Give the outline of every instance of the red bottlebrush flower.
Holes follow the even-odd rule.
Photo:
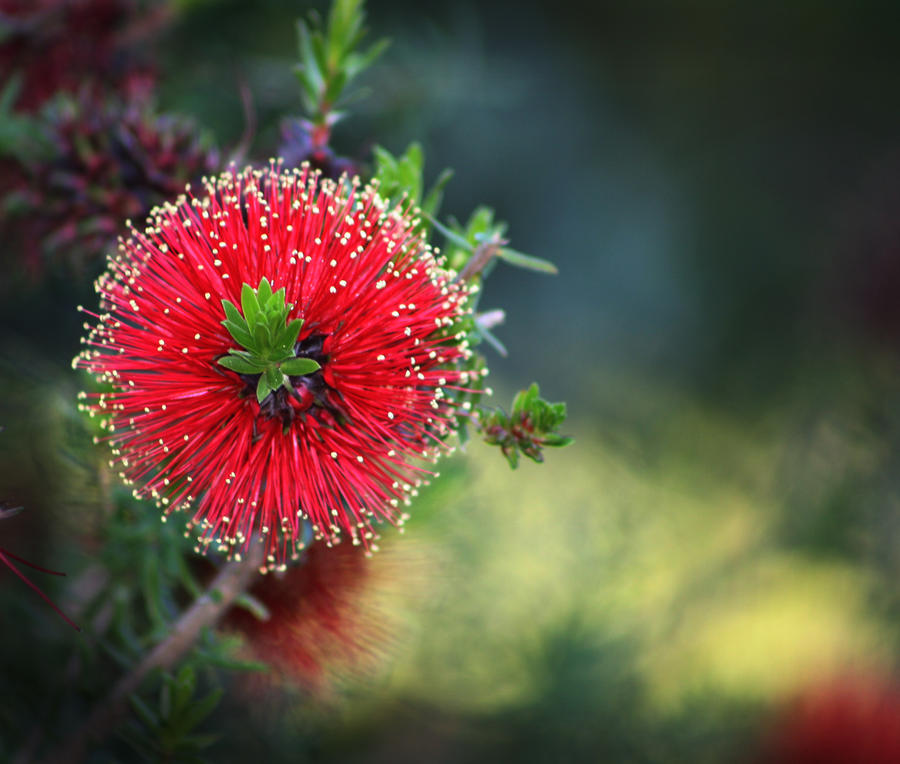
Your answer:
[[[147,89],[153,78],[150,67],[135,56],[135,41],[153,31],[169,12],[162,6],[143,12],[136,0],[0,0],[0,82],[7,82],[12,75],[19,75],[24,79],[14,107],[20,111],[33,112],[59,91],[75,92],[88,83],[123,94]]]
[[[768,764],[894,764],[900,760],[900,688],[879,678],[849,677],[811,688],[791,704],[778,721],[762,758]]]
[[[40,272],[44,259],[59,258],[78,271],[98,262],[114,245],[126,219],[143,220],[152,207],[179,193],[186,183],[214,170],[218,162],[217,153],[198,140],[196,127],[188,120],[157,114],[145,96],[125,102],[86,89],[74,98],[63,99],[44,112],[47,143],[52,147],[50,159],[38,158],[27,162],[16,189],[4,202],[17,210],[9,222],[11,236],[22,241],[30,270]]]
[[[103,313],[86,341],[89,347],[76,361],[114,389],[92,397],[86,409],[105,420],[117,468],[141,497],[151,496],[163,510],[194,507],[188,526],[199,528],[202,549],[212,545],[228,554],[246,547],[255,533],[265,537],[269,569],[300,553],[306,522],[314,536],[332,543],[343,533],[369,548],[376,537],[373,520],[403,521],[397,509],[431,473],[423,462],[439,457],[457,414],[447,392],[468,381],[471,374],[457,367],[471,353],[453,324],[466,312],[467,287],[442,269],[410,216],[381,199],[374,188],[359,189],[357,182],[323,180],[307,167],[286,173],[276,168],[226,173],[205,184],[201,193],[154,210],[146,232],[133,231],[97,283]]]
[[[374,559],[366,557],[359,547],[344,545],[330,550],[316,543],[304,555],[302,562],[266,581],[261,580],[249,591],[268,611],[264,620],[243,609],[231,609],[224,622],[225,628],[237,631],[245,637],[249,657],[267,664],[273,669],[272,678],[285,679],[321,696],[326,695],[343,681],[370,676],[384,665],[402,632],[402,615],[396,608],[397,597],[408,593],[409,581],[422,582],[424,563],[405,553],[398,553],[396,546],[381,553]]]

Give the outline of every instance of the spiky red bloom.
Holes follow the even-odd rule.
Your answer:
[[[115,389],[92,398],[86,408],[105,419],[117,467],[139,496],[152,496],[166,510],[194,507],[189,526],[200,526],[201,546],[239,552],[255,533],[265,536],[269,568],[302,549],[304,520],[314,535],[331,543],[343,532],[367,546],[375,536],[372,520],[403,521],[397,509],[430,474],[422,461],[437,460],[456,413],[444,390],[468,381],[458,362],[471,352],[453,325],[465,311],[466,288],[444,271],[408,216],[356,182],[322,180],[307,168],[283,173],[274,167],[263,171],[228,172],[207,183],[202,193],[156,209],[145,233],[134,230],[97,283],[103,314],[87,339],[88,349],[75,361]],[[223,298],[239,305],[242,284],[257,287],[265,276],[293,307],[288,319],[304,319],[294,353],[320,362],[320,371],[291,379],[293,391],[280,387],[258,404],[254,394],[257,378],[228,371],[216,362],[237,344],[223,326]]]
[[[397,600],[409,595],[410,582],[419,584],[428,577],[424,560],[417,555],[399,551],[396,544],[372,560],[364,556],[360,548],[344,545],[331,550],[315,544],[305,554],[303,561],[271,580],[258,582],[249,592],[268,610],[265,620],[242,609],[232,608],[222,625],[243,634],[250,657],[268,664],[273,670],[270,679],[283,679],[323,696],[345,681],[370,676],[384,665],[404,631],[402,608],[397,609]]]

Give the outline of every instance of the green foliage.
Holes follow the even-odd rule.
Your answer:
[[[240,374],[259,375],[256,392],[258,403],[262,402],[269,394],[283,386],[290,388],[290,376],[300,376],[317,371],[321,366],[313,359],[295,357],[294,346],[303,323],[302,319],[295,319],[286,324],[292,305],[285,303],[285,291],[284,287],[273,293],[269,280],[264,277],[256,290],[244,282],[241,293],[241,306],[243,313],[229,300],[223,299],[222,305],[227,318],[221,322],[243,350],[232,349],[217,362],[223,367]]]
[[[566,403],[551,403],[541,398],[538,385],[534,383],[526,390],[520,391],[515,397],[509,415],[503,409],[480,413],[478,422],[486,443],[499,446],[513,469],[518,466],[519,452],[537,462],[543,462],[543,447],[564,447],[574,442],[571,437],[560,435],[557,431],[566,418]]]
[[[348,93],[347,88],[352,81],[373,63],[389,44],[389,40],[381,39],[364,51],[357,51],[365,35],[363,0],[334,0],[325,27],[317,15],[311,13],[308,21],[298,20],[299,54],[300,61],[294,72],[300,84],[303,103],[314,125],[330,126],[342,116],[334,111],[335,107],[346,104],[360,96],[361,92]]]
[[[223,694],[222,688],[216,688],[201,696],[199,692],[196,670],[189,664],[184,664],[175,675],[163,673],[156,709],[135,693],[129,697],[136,719],[126,732],[127,741],[148,760],[159,761],[197,762],[204,761],[199,754],[218,739],[218,735],[201,733],[196,730],[216,708]]]
[[[407,199],[422,212],[422,220],[419,224],[425,233],[433,226],[446,240],[445,254],[447,267],[458,273],[458,278],[476,284],[485,279],[493,269],[498,258],[516,266],[550,274],[558,273],[551,262],[506,247],[506,222],[495,219],[494,211],[483,204],[475,209],[464,226],[452,219],[447,227],[436,218],[445,186],[452,176],[451,170],[445,170],[422,199],[424,155],[420,145],[413,141],[402,155],[395,156],[381,146],[374,148],[375,166],[374,179],[378,182],[381,194],[395,204]],[[474,413],[477,421],[487,424],[492,429],[487,441],[500,445],[513,467],[517,465],[519,450],[538,462],[542,460],[541,447],[567,445],[571,440],[553,432],[565,417],[565,404],[549,404],[537,397],[537,387],[533,386],[534,398],[523,398],[520,402],[527,412],[514,411],[515,422],[501,412],[478,408],[485,390],[483,384],[486,362],[480,353],[474,352],[460,367],[468,376],[467,390],[448,391],[448,396],[460,410]],[[472,347],[486,341],[501,355],[506,355],[506,346],[491,332],[491,327],[504,320],[502,311],[489,311],[481,314],[473,313],[462,317],[438,333],[448,338],[464,336]],[[457,418],[456,433],[462,445],[468,441],[468,416]],[[477,306],[480,290],[473,289],[469,303],[473,309]],[[530,434],[527,429],[535,423],[538,429]]]
[[[424,155],[419,142],[411,142],[403,154],[396,157],[382,147],[376,145],[373,150],[375,161],[375,171],[373,177],[379,182],[379,190],[382,196],[396,203],[405,197],[425,215],[426,222],[436,216],[443,198],[444,189],[454,173],[450,168],[443,170],[427,193],[423,197],[424,179]]]
[[[82,602],[79,620],[84,628],[84,639],[76,643],[77,656],[72,681],[78,688],[77,703],[94,702],[105,696],[118,677],[133,670],[148,652],[171,635],[173,626],[194,599],[202,595],[216,569],[212,563],[197,559],[191,542],[174,523],[161,523],[157,514],[134,500],[125,488],[114,488],[108,498],[109,510],[98,542],[102,551],[93,566],[81,574],[83,587],[91,594]],[[131,761],[136,751],[145,761],[201,762],[200,753],[217,739],[198,730],[217,705],[222,693],[216,669],[239,670],[260,670],[263,665],[235,659],[240,640],[206,629],[189,655],[181,661],[176,674],[152,673],[144,680],[139,691],[129,697],[134,716],[123,725],[122,737]]]
[[[39,120],[31,116],[14,111],[14,105],[21,88],[21,75],[11,76],[0,90],[0,155],[9,156],[23,163],[36,156],[47,156],[51,151],[42,131]]]
[[[473,211],[465,225],[461,225],[457,220],[451,218],[449,226],[445,226],[432,219],[434,226],[447,240],[445,251],[449,268],[463,273],[468,265],[470,272],[480,257],[484,262],[477,262],[477,267],[471,275],[486,278],[493,268],[497,258],[502,259],[514,266],[549,274],[559,273],[556,266],[549,261],[506,247],[507,241],[503,238],[507,228],[506,222],[495,220],[495,211],[484,205],[480,205]]]

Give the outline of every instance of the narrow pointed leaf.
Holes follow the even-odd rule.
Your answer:
[[[221,322],[234,340],[243,347],[251,350],[255,347],[256,343],[244,324],[237,324],[229,320]]]
[[[423,214],[431,223],[447,240],[468,251],[472,251],[474,247],[464,236],[454,231],[442,224],[439,220],[423,210]]]
[[[180,722],[180,727],[186,731],[192,730],[215,710],[224,692],[222,688],[216,688],[202,699],[191,704],[189,708],[185,711]]]
[[[553,433],[550,433],[544,437],[543,444],[552,447],[564,447],[574,443],[574,438],[569,436],[564,436]]]
[[[554,264],[546,260],[529,255],[509,248],[504,247],[498,250],[497,254],[500,258],[513,265],[535,271],[551,274],[558,274],[558,269]]]
[[[445,168],[438,177],[425,197],[421,204],[422,211],[429,217],[436,215],[440,207],[443,196],[443,192],[447,184],[454,174],[453,169]]]
[[[256,323],[253,328],[253,337],[257,351],[262,354],[272,346],[272,337],[267,325],[263,323]]]
[[[257,296],[252,287],[248,284],[244,283],[241,292],[241,304],[245,319],[248,325],[253,325],[260,310],[260,308]]]
[[[279,335],[277,345],[281,348],[292,350],[297,340],[301,328],[303,324],[303,319],[294,319],[286,325]]]
[[[283,309],[285,301],[286,291],[284,287],[272,293],[267,302],[270,311],[276,308]]]
[[[259,306],[261,307],[267,304],[272,295],[272,289],[269,280],[264,276],[257,291],[257,298]]]
[[[476,325],[477,330],[481,337],[489,343],[498,353],[501,357],[507,357],[508,353],[507,349],[503,343],[488,329],[484,326]]]
[[[261,404],[271,391],[267,383],[267,379],[266,374],[261,374],[257,386],[256,395],[258,403]]]
[[[222,306],[228,320],[240,325],[241,324],[246,325],[246,321],[238,309],[237,306],[228,300],[222,299]]]
[[[314,372],[321,368],[319,363],[310,358],[294,358],[284,362],[279,366],[282,372],[290,376],[300,376]]]
[[[136,693],[132,693],[128,698],[134,710],[148,728],[155,729],[159,726],[159,719],[153,711]]]
[[[257,374],[262,372],[259,366],[236,356],[226,356],[219,359],[217,363],[223,367],[241,374]]]
[[[267,385],[272,390],[276,390],[283,385],[283,374],[279,369],[273,366],[271,366],[266,369],[265,375],[267,379]]]

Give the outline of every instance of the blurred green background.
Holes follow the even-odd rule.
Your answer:
[[[487,285],[481,306],[506,308],[508,358],[488,355],[498,404],[535,378],[547,399],[568,401],[574,445],[511,473],[500,454],[476,443],[446,466],[443,479],[422,494],[404,539],[416,561],[405,570],[383,617],[396,629],[397,646],[375,678],[348,683],[327,704],[290,694],[248,704],[236,688],[217,724],[227,734],[215,760],[418,761],[738,761],[754,755],[773,709],[811,681],[846,672],[894,673],[900,645],[898,447],[900,439],[900,46],[896,45],[900,4],[795,2],[480,3],[370,2],[368,27],[394,44],[365,80],[373,92],[335,132],[334,147],[355,156],[377,142],[397,154],[414,138],[424,145],[429,178],[454,167],[443,211],[463,219],[481,202],[509,221],[512,247],[555,261],[561,273],[551,278],[500,266]],[[253,155],[275,154],[280,119],[301,109],[292,66],[296,44],[293,20],[309,7],[301,2],[182,0],[175,22],[159,41],[163,108],[194,115],[228,152],[244,130],[239,83],[252,90],[258,124]],[[76,512],[80,499],[56,450],[71,425],[67,411],[79,383],[67,368],[82,329],[75,303],[92,304],[92,290],[60,279],[3,306],[4,383],[1,494],[30,507]]]

